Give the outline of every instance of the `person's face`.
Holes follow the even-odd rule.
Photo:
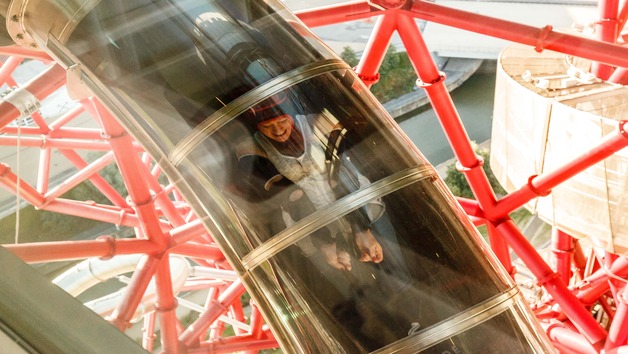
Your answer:
[[[294,126],[294,122],[293,118],[289,115],[283,115],[276,118],[263,122],[258,125],[258,130],[265,136],[278,142],[283,142],[287,141],[291,134]]]

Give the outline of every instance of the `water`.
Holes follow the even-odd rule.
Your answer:
[[[493,109],[493,103],[495,88],[495,73],[481,69],[473,75],[459,87],[450,93],[456,109],[471,140],[479,144],[490,139]],[[426,107],[397,118],[397,122],[413,142],[420,150],[432,165],[436,166],[453,158],[454,154],[432,107],[428,105]]]

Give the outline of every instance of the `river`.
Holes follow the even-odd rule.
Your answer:
[[[466,130],[471,140],[479,144],[490,139],[491,131],[495,85],[495,61],[488,61],[473,75],[460,86],[450,93],[455,106]],[[454,154],[433,109],[428,104],[422,108],[399,117],[396,120],[404,131],[432,165],[436,166],[453,158]]]

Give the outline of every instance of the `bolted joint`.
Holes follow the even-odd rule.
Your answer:
[[[360,73],[357,73],[358,77],[362,80],[364,84],[368,86],[373,85],[378,82],[380,78],[380,74],[378,73],[374,74],[376,75],[370,76],[364,75]]]
[[[551,193],[551,189],[549,190],[545,190],[545,191],[537,189],[533,184],[533,180],[539,175],[533,175],[528,178],[528,180],[527,185],[530,191],[531,191],[535,194],[542,197],[549,195]]]
[[[119,318],[113,318],[109,317],[111,318],[107,318],[108,322],[109,322],[117,328],[123,331],[132,327],[132,323],[130,321]]]
[[[96,238],[96,240],[102,241],[106,243],[109,247],[109,249],[108,253],[100,257],[100,259],[104,261],[107,260],[112,259],[116,254],[116,248],[117,244],[115,239],[112,236],[108,235],[101,235]]]
[[[439,77],[434,80],[430,82],[426,82],[422,81],[420,77],[416,80],[416,86],[422,88],[426,88],[435,84],[442,82],[444,82],[446,78],[446,74],[444,72],[440,71],[439,72]]]
[[[380,7],[384,9],[398,9],[403,7],[407,8],[407,7],[412,5],[412,1],[406,0],[369,0],[368,2],[371,4],[376,7]]]
[[[155,305],[155,310],[158,312],[163,313],[173,311],[178,307],[178,300],[175,298],[173,302],[170,306],[162,306],[157,302]]]
[[[541,53],[544,49],[544,43],[548,35],[553,29],[554,28],[550,25],[545,25],[547,26],[543,27],[539,33],[539,35],[537,38],[535,46],[535,51]]]
[[[111,141],[123,138],[127,136],[129,134],[125,131],[118,133],[120,134],[113,135],[106,133],[108,132],[102,131],[100,133],[101,138],[104,139]]]
[[[455,166],[458,171],[463,173],[466,172],[470,171],[476,168],[481,167],[484,165],[484,160],[482,156],[476,154],[476,159],[477,159],[474,165],[470,166],[464,166],[459,162],[461,161],[456,161]]]
[[[559,277],[559,274],[555,272],[551,272],[551,273],[546,274],[546,276],[542,278],[537,278],[537,280],[536,284],[539,286],[544,286],[548,283]]]

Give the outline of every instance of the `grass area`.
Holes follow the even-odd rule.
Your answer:
[[[516,225],[520,227],[523,227],[532,216],[532,214],[524,208],[521,208],[517,210],[509,214],[509,215]]]
[[[61,241],[70,239],[81,233],[94,228],[101,227],[105,223],[79,217],[38,210],[31,206],[28,206],[21,209],[19,213],[19,243],[51,241]],[[0,220],[0,243],[5,244],[10,244],[15,243],[16,225],[17,214],[15,213]]]
[[[16,225],[19,228],[19,243],[51,241],[60,241],[78,238],[90,230],[104,230],[113,225],[85,218],[37,209],[29,205],[19,210],[19,226],[17,222],[18,215],[14,213],[0,220],[0,244],[15,244]],[[65,193],[61,198],[77,201],[87,201],[100,204],[111,205],[110,201],[94,186],[89,182],[83,182]],[[125,195],[126,190],[116,165],[111,164],[100,171],[100,175],[121,195]],[[100,155],[95,155],[88,158],[90,162]]]

